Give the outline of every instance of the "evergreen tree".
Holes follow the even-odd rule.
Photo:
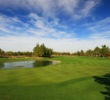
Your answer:
[[[53,52],[53,50],[49,48],[47,48],[44,44],[40,45],[38,44],[34,47],[33,52],[34,56],[41,57],[51,57],[51,56]]]

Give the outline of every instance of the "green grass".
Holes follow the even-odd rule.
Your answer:
[[[93,76],[99,76],[107,73],[110,72],[110,59],[108,58],[85,57],[62,57],[47,58],[42,60],[54,60],[61,61],[61,63],[54,65],[50,65],[45,67],[33,68],[29,68],[23,69],[25,68],[14,69],[4,70],[0,70],[0,100],[104,100],[104,95],[103,95],[99,92],[102,91],[105,89],[103,85],[98,84],[94,79]],[[0,62],[18,61],[25,60],[29,60],[33,58],[22,59],[24,58],[18,58],[16,59],[0,59]]]
[[[10,62],[19,61],[31,60],[33,58],[0,58],[0,63],[6,62]]]

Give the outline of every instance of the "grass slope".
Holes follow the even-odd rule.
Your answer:
[[[45,60],[57,60],[62,62],[59,64],[54,65],[50,65],[46,67],[33,68],[25,69],[21,68],[17,69],[1,70],[0,71],[0,100],[104,100],[104,95],[101,94],[100,91],[104,90],[104,86],[99,84],[96,82],[94,80],[93,76],[99,76],[104,74],[110,72],[110,59],[106,58],[85,57],[55,57],[50,59],[46,58]],[[0,59],[0,62],[19,61],[21,60],[19,59]],[[29,59],[20,59],[22,60],[31,60]]]

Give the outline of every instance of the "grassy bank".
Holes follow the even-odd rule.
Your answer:
[[[104,90],[104,86],[99,84],[94,80],[93,76],[99,76],[107,73],[110,72],[110,59],[106,58],[85,57],[84,57],[56,57],[52,58],[47,58],[44,60],[55,60],[60,61],[60,63],[55,65],[50,65],[46,67],[33,68],[21,69],[14,69],[4,70],[0,70],[0,100],[104,100],[104,95],[101,94],[100,91]],[[34,58],[27,58],[23,59],[23,58],[10,59],[4,58],[6,59],[0,59],[0,62],[15,61],[29,60]]]
[[[42,58],[34,58],[30,57],[26,57],[24,58],[0,58],[0,63],[9,62],[16,62],[21,61],[34,60],[45,60],[45,59],[41,57]]]

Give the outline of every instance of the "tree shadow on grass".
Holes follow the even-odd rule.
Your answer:
[[[100,76],[94,76],[95,81],[100,84],[105,85],[105,89],[107,89],[105,91],[101,91],[102,94],[105,95],[105,100],[110,100],[110,73],[108,73],[104,75],[99,77]]]

